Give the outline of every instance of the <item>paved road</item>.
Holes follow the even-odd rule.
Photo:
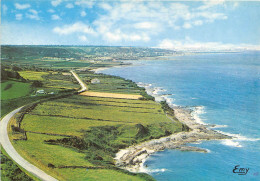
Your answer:
[[[70,71],[72,74],[76,79],[79,83],[81,87],[81,88],[78,92],[80,93],[85,91],[88,90],[87,86],[86,85],[79,77],[73,70]]]
[[[12,116],[13,116],[23,108],[21,107],[17,109],[16,109],[8,114],[1,120],[0,125],[0,141],[2,146],[11,158],[18,164],[26,170],[35,176],[45,181],[57,181],[56,179],[47,174],[46,173],[30,163],[20,156],[12,145],[9,139],[7,129],[8,123],[10,120]]]

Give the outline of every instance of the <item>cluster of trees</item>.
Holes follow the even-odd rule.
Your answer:
[[[7,70],[2,67],[1,68],[1,81],[6,80],[10,78],[20,79],[24,80],[23,79],[17,71],[11,70]]]
[[[8,67],[6,66],[1,66],[1,82],[7,80],[11,78],[12,79],[17,79],[25,82],[26,80],[17,72],[22,70],[23,70],[23,69],[17,66]],[[36,80],[37,81],[33,81],[32,84],[33,87],[42,87],[43,85],[44,84],[40,81]]]

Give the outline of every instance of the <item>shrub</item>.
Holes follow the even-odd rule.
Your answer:
[[[35,87],[42,87],[43,85],[44,84],[40,81],[37,80],[33,81],[32,86]]]

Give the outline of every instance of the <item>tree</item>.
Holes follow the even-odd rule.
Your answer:
[[[9,79],[8,78],[7,71],[4,71],[6,70],[1,67],[1,81]]]
[[[32,86],[35,87],[42,87],[43,85],[44,84],[40,81],[37,80],[33,81]]]
[[[21,71],[22,69],[20,67],[14,66],[12,68],[13,71]]]

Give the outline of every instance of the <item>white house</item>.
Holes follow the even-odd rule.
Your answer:
[[[44,94],[45,92],[42,88],[41,90],[38,90],[37,89],[36,94]]]

